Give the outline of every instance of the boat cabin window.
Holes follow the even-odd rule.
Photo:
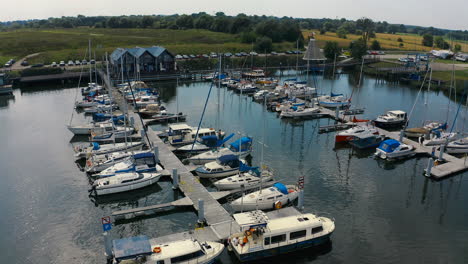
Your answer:
[[[166,262],[163,260],[159,260],[155,263],[158,264],[163,264]]]
[[[312,228],[312,234],[315,234],[323,231],[323,227],[321,226],[317,227]]]
[[[264,245],[270,245],[270,237],[265,237],[264,240]]]
[[[278,195],[280,196],[276,196],[276,198],[280,198],[284,196],[282,195]]]
[[[269,197],[266,199],[271,200],[275,197]]]
[[[299,231],[291,232],[290,234],[290,238],[288,239],[293,240],[298,239],[306,236],[306,230],[301,230]]]
[[[174,263],[187,262],[191,260],[199,257],[204,255],[203,251],[200,250],[195,252],[188,254],[172,258],[171,259],[171,263]]]
[[[286,241],[286,234],[281,234],[283,235],[272,236],[271,238],[271,242],[272,244],[277,243],[283,242]]]

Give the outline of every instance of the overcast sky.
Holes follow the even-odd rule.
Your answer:
[[[235,15],[239,13],[264,15],[302,17],[307,18],[345,18],[353,20],[365,16],[377,21],[385,21],[392,23],[426,26],[432,26],[442,28],[468,30],[468,0],[390,0],[385,1],[377,0],[296,0],[281,1],[273,0],[239,0],[235,1],[193,0],[173,0],[169,1],[141,0],[26,0],[16,0],[10,1],[6,0],[1,2],[0,13],[0,21],[6,21],[27,19],[82,15],[91,16],[102,15],[109,16],[113,15],[162,14],[189,14],[202,11],[212,14],[218,11],[222,11],[229,15]]]

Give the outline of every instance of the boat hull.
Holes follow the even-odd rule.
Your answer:
[[[382,128],[398,128],[403,126],[406,122],[406,120],[399,121],[395,122],[383,122],[374,120],[373,123],[374,121],[375,126]]]
[[[215,178],[226,177],[234,175],[238,173],[239,171],[238,167],[237,169],[227,170],[222,172],[218,172],[212,173],[206,172],[199,170],[197,170],[195,171],[197,175],[201,178]]]
[[[285,245],[280,247],[272,248],[254,252],[250,252],[241,254],[234,250],[236,255],[241,262],[253,261],[256,260],[266,258],[297,251],[315,246],[321,245],[329,242],[331,233],[325,235],[293,244]]]
[[[147,179],[144,179],[141,181],[136,182],[127,184],[123,184],[116,186],[108,186],[100,188],[98,186],[96,189],[96,194],[99,195],[105,195],[124,192],[130,191],[142,188],[151,185],[155,183],[159,180],[160,176],[161,175],[156,175],[158,176],[153,176]]]

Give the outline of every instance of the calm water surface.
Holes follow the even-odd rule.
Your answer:
[[[389,164],[371,158],[373,151],[357,151],[334,144],[334,133],[318,134],[318,127],[333,123],[326,118],[299,122],[288,122],[279,119],[275,113],[267,112],[249,97],[242,97],[228,90],[213,88],[202,126],[219,127],[229,132],[252,136],[256,142],[254,148],[253,165],[261,163],[261,146],[258,142],[265,142],[264,162],[275,171],[277,178],[286,183],[295,183],[300,174],[305,176],[305,211],[323,214],[336,218],[336,228],[331,245],[275,259],[279,262],[316,263],[468,263],[468,209],[468,186],[466,173],[436,182],[421,176],[428,159],[421,157]],[[14,98],[0,98],[0,164],[2,179],[0,186],[0,252],[3,263],[104,263],[100,218],[118,210],[167,202],[179,198],[180,194],[171,190],[171,182],[162,182],[139,191],[95,200],[88,198],[89,180],[78,168],[73,157],[72,142],[76,141],[65,127],[70,121],[77,89],[72,88],[36,86],[31,89],[15,90]],[[399,109],[410,112],[419,89],[382,83],[366,76],[361,88],[353,93],[353,103],[367,109],[363,117],[372,118],[386,110]],[[114,227],[111,234],[116,238],[143,234],[153,237],[186,230],[196,222],[196,212],[180,210],[155,217],[140,219]],[[164,101],[170,111],[179,110],[189,115],[187,123],[197,125],[210,87],[209,83],[164,83],[153,85],[160,89]],[[410,122],[414,126],[425,120],[447,120],[448,100],[444,94],[431,91],[422,93]],[[354,75],[342,75],[335,80],[318,78],[321,92],[340,92],[350,95],[356,82]],[[465,111],[463,107],[457,122],[458,130],[466,123]],[[457,106],[451,101],[448,115],[451,126]],[[86,117],[74,112],[73,123],[85,122]],[[223,263],[235,262],[234,258],[225,252],[221,259]],[[152,127],[157,130],[166,129],[162,125]],[[424,106],[426,95],[428,104]]]

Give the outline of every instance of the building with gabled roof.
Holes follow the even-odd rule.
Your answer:
[[[172,72],[177,70],[177,68],[174,55],[163,47],[155,46],[150,47],[119,48],[118,48],[111,53],[110,58],[110,62],[112,70],[115,75],[121,74],[122,70],[129,76],[134,76],[136,73],[141,74],[152,74],[166,72]]]

